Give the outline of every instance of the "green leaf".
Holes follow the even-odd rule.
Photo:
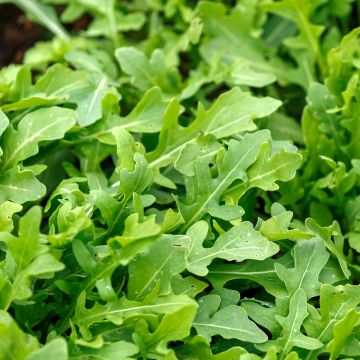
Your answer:
[[[309,87],[308,98],[308,105],[303,115],[304,131],[304,139],[309,149],[310,155],[312,158],[318,155],[327,155],[332,157],[335,145],[340,146],[341,128],[339,114],[333,112],[337,106],[335,97],[332,95],[327,87],[321,84],[314,83]],[[326,138],[330,144],[322,144],[322,141],[319,142],[319,137],[326,137]]]
[[[136,12],[128,14],[124,14],[119,11],[110,9],[110,11],[107,11],[107,16],[98,16],[91,24],[87,30],[87,34],[90,36],[100,36],[102,35],[116,39],[116,35],[118,31],[124,32],[134,30],[140,30],[146,19],[145,15],[140,12]]]
[[[165,295],[171,292],[171,280],[173,276],[183,272],[186,266],[185,261],[186,242],[185,244],[183,237],[169,236],[164,235],[152,245],[147,253],[137,256],[129,265],[129,273],[128,296],[130,299],[141,300],[147,295],[151,293],[158,286],[158,295]]]
[[[22,204],[28,201],[34,201],[38,200],[45,195],[46,189],[44,185],[37,179],[32,171],[28,170],[24,170],[20,171],[15,167],[5,172],[3,175],[0,175],[0,198],[2,202],[8,200]]]
[[[346,317],[346,314],[350,313],[353,309],[357,307],[360,302],[360,287],[358,286],[348,284],[344,285],[332,286],[328,284],[321,285],[320,296],[320,314],[316,311],[311,311],[309,318],[305,320],[304,325],[309,335],[320,340],[323,344],[327,344],[332,340],[334,325]],[[316,351],[312,351],[307,354],[306,360],[315,359],[317,358],[318,352]]]
[[[201,245],[205,239],[208,232],[208,226],[206,222],[202,221],[193,225],[187,232],[187,236],[191,239],[186,257],[187,270],[197,275],[204,276],[208,273],[207,267],[214,258],[221,258],[230,261],[235,261],[239,262],[248,259],[264,260],[278,252],[278,248],[276,244],[272,243],[255,231],[250,223],[245,222],[232,228],[227,232],[223,234],[217,239],[211,248],[205,248]]]
[[[311,238],[311,235],[305,232],[298,229],[289,229],[290,224],[293,217],[293,212],[283,210],[282,208],[278,213],[276,204],[273,204],[271,208],[272,217],[262,222],[259,231],[262,235],[273,241],[280,240],[297,238],[298,239],[307,239]]]
[[[90,141],[94,140],[109,142],[109,137],[111,133],[117,138],[120,132],[126,130],[131,132],[148,133],[158,132],[161,128],[162,122],[162,118],[169,103],[169,101],[163,99],[160,89],[158,87],[154,87],[145,92],[142,98],[127,116],[121,117],[115,112],[119,109],[109,109],[109,114],[101,119],[95,124],[83,130],[80,136],[80,140],[84,140],[89,141],[84,148],[87,149],[91,145]],[[96,144],[98,147],[103,144]]]
[[[141,193],[151,184],[153,177],[153,173],[149,167],[144,157],[139,153],[134,153],[134,159],[135,165],[133,170],[126,168],[119,169],[120,181],[120,189],[125,196],[128,197],[135,192]]]
[[[133,47],[123,47],[115,50],[115,55],[123,71],[131,77],[131,83],[137,88],[142,91],[144,91],[153,86],[157,85],[162,88],[163,91],[170,94],[180,88],[180,76],[172,70],[168,68],[164,53],[161,49],[155,49],[149,60],[143,52]]]
[[[5,2],[11,2],[18,6],[22,9],[34,20],[47,28],[57,36],[64,40],[68,40],[69,37],[66,31],[62,26],[57,17],[55,10],[51,7],[44,5],[40,3],[36,0],[14,0],[10,1]]]
[[[183,308],[195,307],[194,301],[184,295],[171,295],[159,297],[151,300],[151,297],[143,302],[131,301],[123,297],[113,302],[109,302],[104,305],[97,303],[90,309],[85,308],[84,304],[85,298],[83,293],[79,299],[75,310],[75,314],[71,321],[78,325],[82,334],[85,339],[89,339],[92,335],[89,331],[89,326],[106,320],[118,325],[121,325],[125,319],[133,317],[141,318],[142,317],[147,318],[149,314],[171,314]]]
[[[1,204],[0,205],[0,231],[5,231],[10,232],[12,231],[14,226],[12,218],[13,214],[14,214],[22,210],[22,206],[19,204],[7,201],[6,201]]]
[[[4,310],[0,310],[0,330],[1,338],[0,347],[1,353],[0,358],[4,360],[7,359],[16,359],[23,360],[28,359],[28,355],[39,348],[39,344],[35,337],[29,334],[23,332],[13,318],[6,312]]]
[[[58,338],[48,343],[40,349],[32,353],[27,359],[28,360],[45,360],[49,358],[55,358],[61,360],[67,360],[68,358],[68,351],[67,344],[65,340],[61,338]]]
[[[352,333],[355,326],[359,325],[360,317],[360,313],[354,310],[350,310],[345,317],[334,326],[334,336],[333,340],[329,343],[328,348],[330,355],[330,360],[338,359],[338,357],[341,353],[347,339]]]
[[[81,109],[90,104],[90,98],[95,90],[95,85],[88,73],[81,71],[74,71],[60,64],[55,64],[54,66],[50,67],[44,75],[38,79],[34,87],[35,92],[46,94],[47,97],[58,97],[65,98],[65,102],[74,103]],[[79,116],[79,122],[84,122],[84,114],[78,110]],[[91,116],[96,115],[97,114],[91,114]],[[91,121],[90,119],[85,121]]]
[[[160,131],[162,123],[162,118],[169,103],[169,100],[164,99],[159,88],[158,87],[154,87],[146,91],[142,99],[137,104],[130,114],[117,120],[116,125],[126,129],[131,132],[151,133]]]
[[[358,0],[252,0],[230,1],[144,0],[125,1],[105,0],[0,0],[5,13],[1,15],[0,94],[0,359],[58,359],[241,360],[360,359],[359,287],[360,227],[360,69]],[[24,14],[10,10],[15,4]]]
[[[276,76],[271,73],[262,73],[252,69],[250,63],[243,61],[244,62],[239,61],[234,67],[234,69],[231,73],[231,79],[235,85],[246,85],[252,87],[263,87],[268,85],[276,81]]]
[[[1,308],[8,309],[11,304],[14,300],[23,300],[29,298],[33,293],[32,280],[38,278],[49,278],[53,277],[55,272],[64,269],[64,265],[55,258],[50,252],[49,247],[41,243],[39,230],[41,218],[41,209],[38,207],[32,207],[20,221],[18,238],[13,236],[6,240],[6,244],[9,250],[4,265],[1,270],[0,276],[5,278],[6,285],[0,290],[1,294]]]
[[[192,276],[183,277],[180,275],[174,275],[172,278],[171,286],[173,291],[175,295],[179,295],[183,294],[187,295],[192,298],[193,298],[200,293],[206,288],[209,287],[207,283],[196,278]]]
[[[236,305],[232,305],[219,309],[221,298],[217,295],[208,295],[199,299],[199,308],[198,313],[193,325],[199,334],[205,337],[209,341],[213,335],[219,335],[227,339],[236,339],[256,343],[264,343],[267,339],[266,334],[256,326],[253,322],[248,319],[246,312],[243,308]]]
[[[344,274],[347,278],[351,275],[350,271],[348,268],[347,261],[343,253],[344,241],[342,237],[341,238],[341,233],[338,225],[335,221],[332,226],[326,227],[322,227],[317,224],[313,219],[307,219],[306,223],[306,227],[308,228],[310,232],[322,240],[325,245],[329,250],[337,259]],[[335,238],[335,242],[333,242],[331,238],[333,234]],[[339,235],[338,239],[335,235]]]
[[[194,223],[202,218],[207,212],[211,213],[216,211],[215,217],[218,213],[220,200],[222,195],[235,180],[240,180],[245,181],[247,178],[246,170],[254,163],[258,155],[261,146],[264,142],[269,141],[270,135],[268,131],[264,130],[253,134],[248,134],[240,141],[231,140],[227,151],[219,151],[216,160],[218,176],[213,178],[209,168],[209,161],[208,157],[198,157],[195,166],[195,176],[188,180],[187,187],[194,189],[194,195],[184,203],[178,202],[179,209],[186,223],[183,227],[183,229],[187,228]],[[232,220],[243,215],[239,210],[234,217],[229,219],[225,217],[226,220]],[[190,197],[190,191],[189,189],[186,196]]]
[[[279,15],[287,19],[296,23],[300,32],[296,37],[284,39],[284,43],[291,48],[300,49],[307,52],[310,59],[311,70],[314,71],[313,64],[314,60],[318,61],[321,70],[324,70],[325,63],[320,48],[320,37],[324,30],[324,26],[316,25],[310,22],[310,17],[313,12],[323,1],[319,1],[311,2],[307,0],[303,1],[295,0],[285,0],[278,2],[273,2],[263,5],[263,9]]]
[[[291,269],[286,269],[282,264],[276,264],[275,268],[278,276],[285,284],[289,294],[291,297],[299,288],[303,289],[308,299],[313,297],[319,295],[320,285],[318,279],[321,271],[329,259],[329,255],[321,241],[317,239],[312,239],[299,242],[294,248],[294,258],[295,266]]]
[[[236,67],[243,66],[241,70],[242,76],[246,76],[249,74],[259,74],[266,83],[272,82],[274,76],[282,82],[293,82],[299,84],[304,85],[304,77],[301,75],[302,69],[295,69],[281,59],[271,56],[261,39],[252,35],[254,18],[261,11],[257,2],[248,2],[246,6],[234,8],[228,15],[226,5],[219,3],[214,3],[207,1],[201,1],[198,8],[204,23],[204,31],[207,35],[207,39],[200,48],[202,58],[211,65],[220,59],[222,67],[226,70],[232,65]],[[245,81],[246,85],[249,85],[249,81]]]
[[[124,226],[125,226],[124,231],[122,235],[115,238],[122,246],[127,245],[132,243],[132,242],[140,240],[146,238],[151,238],[160,234],[161,229],[159,225],[155,223],[155,217],[150,217],[143,222],[139,222],[139,215],[136,213],[129,215],[125,221]]]
[[[3,170],[9,169],[21,161],[26,159],[35,154],[39,151],[39,142],[44,141],[55,140],[63,137],[65,133],[75,124],[76,117],[76,113],[69,109],[65,109],[58,107],[51,107],[49,108],[36,110],[26,115],[20,122],[17,129],[8,128],[4,134],[2,140],[2,144],[4,151],[1,165]]]
[[[166,349],[168,342],[183,339],[190,335],[191,327],[196,314],[197,307],[195,302],[191,303],[173,312],[165,314],[155,332],[151,333],[146,339],[147,346],[149,347],[149,350],[156,349],[160,352],[166,352]]]
[[[311,350],[320,348],[323,344],[318,340],[302,334],[301,329],[303,322],[308,315],[306,294],[303,289],[299,288],[295,292],[291,298],[289,306],[289,312],[286,317],[276,316],[276,319],[280,324],[283,330],[282,335],[274,343],[281,351],[283,357],[289,354],[294,346]]]
[[[72,241],[80,232],[90,227],[92,224],[91,220],[87,217],[87,211],[86,207],[76,207],[72,210],[72,205],[69,201],[66,202],[58,208],[56,220],[54,216],[52,219],[53,220],[52,225],[57,227],[57,233],[50,233],[48,236],[48,242],[57,247],[60,247],[65,245]]]
[[[196,161],[199,156],[206,157],[211,163],[220,148],[220,144],[216,140],[214,136],[209,134],[210,135],[201,135],[194,141],[196,142],[186,144],[182,150],[174,165],[175,169],[184,175],[189,176],[195,176]]]
[[[135,358],[132,356],[138,354],[138,347],[132,343],[124,341],[119,341],[114,343],[105,344],[100,348],[96,349],[89,347],[80,346],[74,345],[70,345],[70,350],[69,348],[70,355],[69,359],[87,359],[90,357],[98,357],[105,360],[114,360],[118,359],[131,360]]]
[[[285,267],[291,266],[292,262],[291,256],[288,254],[275,260],[273,259],[267,259],[262,261],[250,260],[242,264],[214,264],[210,266],[209,273],[207,277],[212,284],[216,287],[221,287],[229,281],[237,279],[248,279],[263,286],[267,292],[277,297],[282,297],[286,296],[286,289],[283,283],[278,281],[278,277],[275,268],[275,264],[281,264]]]
[[[203,132],[214,135],[218,140],[245,131],[250,131],[256,129],[253,119],[264,117],[272,113],[280,106],[280,102],[269,97],[261,98],[254,97],[238,88],[234,88],[220,96],[210,109],[206,111],[200,103],[198,106],[197,115],[195,120],[187,127],[178,126],[178,116],[180,107],[177,101],[173,100],[170,104],[164,118],[163,127],[161,131],[158,145],[156,149],[148,154],[148,159],[152,167],[160,168],[168,165],[176,160],[180,152],[186,144],[194,142],[198,135]]]
[[[237,185],[229,189],[225,194],[225,198],[229,200],[232,203],[237,203],[241,196],[249,189],[256,187],[266,191],[270,191],[279,190],[279,185],[275,182],[280,181],[288,181],[294,178],[295,175],[302,162],[302,158],[300,154],[284,148],[271,154],[271,144],[268,142],[262,144],[256,161],[247,172],[247,181],[244,181],[243,184]]]
[[[277,311],[276,307],[269,303],[256,300],[248,300],[246,299],[242,301],[242,305],[246,311],[250,319],[254,321],[258,324],[264,328],[268,329],[271,333],[273,338],[277,338],[281,333],[281,326],[277,321],[275,317],[277,315]]]
[[[233,347],[220,353],[214,354],[212,352],[209,344],[205,338],[199,335],[198,335],[191,338],[183,345],[179,348],[176,349],[176,353],[180,359],[186,359],[192,357],[201,358],[205,360],[238,360],[242,354],[246,354],[246,350],[240,347]]]
[[[9,120],[5,114],[1,109],[0,112],[0,134],[1,136],[6,129],[9,124]]]

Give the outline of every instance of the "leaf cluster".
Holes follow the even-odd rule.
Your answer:
[[[0,0],[18,6],[28,18],[42,25],[47,37],[28,50],[21,65],[12,64],[0,70],[0,360],[77,359],[126,359],[273,360],[360,359],[360,288],[358,284],[360,243],[360,125],[359,31],[355,0],[240,0],[236,1],[146,0],[121,1],[111,0]],[[74,23],[83,25],[81,30],[69,30]]]

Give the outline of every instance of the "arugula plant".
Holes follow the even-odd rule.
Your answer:
[[[126,359],[273,360],[360,359],[360,288],[358,284],[360,243],[359,82],[359,2],[348,0],[242,0],[234,1],[146,0],[123,1],[65,0],[0,0],[15,5],[44,28],[44,37],[25,53],[23,63],[0,68],[0,359]],[[86,24],[77,31],[74,23]]]

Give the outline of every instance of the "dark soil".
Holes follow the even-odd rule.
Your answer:
[[[35,23],[27,19],[22,12],[12,5],[5,4],[0,6],[0,68],[12,63],[22,63],[24,52],[37,41],[44,38],[46,31]]]
[[[53,35],[46,29],[26,18],[24,14],[15,6],[7,4],[2,4],[0,7],[0,68],[13,63],[18,64],[22,62],[26,50],[33,46],[36,41],[49,39]],[[71,24],[66,24],[65,28],[71,33],[77,32],[87,27],[91,20],[91,16],[86,14]],[[55,8],[59,15],[64,10],[64,6],[58,6]]]

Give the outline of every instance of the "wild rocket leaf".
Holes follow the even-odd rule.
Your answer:
[[[22,210],[22,206],[20,204],[7,201],[6,201],[1,204],[0,205],[0,231],[6,231],[11,232],[13,229],[14,225],[12,219],[13,214],[14,214]]]
[[[175,296],[171,295],[160,297],[153,299],[149,298],[142,302],[129,300],[123,297],[113,302],[109,302],[104,305],[97,303],[91,308],[87,309],[84,305],[85,298],[83,293],[78,300],[73,319],[74,323],[78,325],[82,334],[85,339],[91,338],[91,332],[89,331],[89,327],[94,324],[102,322],[106,320],[118,325],[122,325],[126,319],[131,319],[131,317],[141,318],[142,317],[147,318],[149,314],[170,314],[184,308],[192,308],[196,307],[196,303],[186,296],[182,295]]]
[[[2,263],[0,276],[3,281],[3,285],[0,290],[1,296],[1,308],[7,310],[14,300],[23,300],[28,298],[32,295],[33,289],[32,284],[34,279],[54,276],[54,273],[63,269],[64,265],[56,259],[56,257],[50,252],[50,248],[41,242],[39,230],[41,218],[41,209],[38,207],[32,207],[21,220],[19,226],[19,237],[11,235],[4,240],[8,250],[6,258]]]
[[[239,279],[246,279],[261,285],[265,288],[267,292],[277,297],[281,297],[286,296],[286,289],[283,283],[278,281],[278,277],[275,268],[275,264],[281,264],[286,268],[292,265],[292,259],[289,253],[275,261],[274,259],[267,259],[262,261],[250,260],[242,264],[234,264],[230,263],[220,264],[212,264],[209,269],[209,273],[207,277],[212,284],[216,287],[224,286],[229,281]]]
[[[1,109],[0,112],[0,135],[4,132],[9,124],[9,120],[5,114]]]
[[[139,30],[144,23],[145,17],[143,13],[139,12],[133,12],[129,14],[125,14],[116,7],[116,3],[112,0],[106,0],[100,4],[93,1],[82,1],[81,4],[76,4],[70,3],[67,9],[62,15],[63,20],[67,22],[71,22],[82,15],[85,12],[89,12],[93,15],[93,20],[90,24],[86,32],[88,36],[95,36],[93,37],[104,36],[110,38],[115,46],[117,46],[119,42],[118,36],[118,32],[122,31]]]
[[[197,316],[194,321],[193,325],[199,334],[210,340],[212,336],[219,335],[227,339],[236,339],[244,341],[250,341],[253,343],[264,343],[267,339],[266,334],[251,321],[248,318],[246,312],[243,308],[236,305],[230,305],[219,310],[221,299],[219,295],[208,295],[199,299],[199,308]]]
[[[2,352],[1,358],[5,360],[7,358],[26,359],[31,353],[39,348],[39,344],[36,338],[29,334],[24,333],[20,328],[13,318],[4,310],[0,310],[0,327],[1,341],[0,348]]]
[[[286,269],[283,265],[277,264],[274,266],[279,277],[286,285],[289,295],[292,296],[299,288],[303,289],[308,299],[309,298],[319,295],[320,285],[318,279],[321,271],[329,259],[329,255],[321,241],[317,239],[313,239],[309,240],[306,240],[296,245],[294,249],[294,268],[290,269]]]
[[[50,222],[52,226],[52,231],[48,234],[48,242],[57,247],[61,247],[64,246],[70,242],[80,233],[84,230],[90,228],[92,224],[91,220],[87,217],[87,207],[76,207],[72,210],[72,205],[70,201],[66,201],[61,205],[59,207],[56,215],[51,218]]]
[[[137,0],[133,1],[97,0],[0,0],[1,36],[0,63],[0,335],[0,359],[35,360],[39,359],[274,360],[358,359],[360,355],[359,295],[360,213],[360,69],[358,0],[251,0],[233,1]],[[13,11],[6,3],[20,7],[20,13]]]
[[[34,85],[32,85],[31,74],[29,68],[25,67],[19,71],[16,81],[16,85],[19,84],[19,90],[15,91],[12,98],[12,102],[2,106],[3,111],[10,111],[23,110],[38,106],[45,106],[55,104],[59,104],[67,102],[75,102],[91,89],[91,83],[89,77],[85,72],[75,71],[68,68],[60,64],[56,64],[47,70],[45,74],[38,79]]]
[[[271,153],[271,144],[268,142],[262,144],[256,161],[247,172],[247,179],[242,184],[236,185],[225,192],[225,198],[232,203],[237,203],[240,197],[248,190],[254,187],[262,189],[267,191],[276,190],[279,188],[277,181],[288,181],[295,177],[296,170],[300,167],[302,160],[301,155],[291,150],[289,152],[285,147],[275,153]]]
[[[359,325],[360,321],[360,313],[353,309],[340,321],[334,326],[334,339],[329,343],[328,348],[330,355],[330,360],[334,360],[338,358],[338,357],[342,352],[343,347],[344,349],[345,342],[350,336],[354,328]]]
[[[68,349],[67,344],[63,338],[57,338],[48,343],[44,346],[38,350],[34,351],[27,359],[30,360],[34,360],[36,359],[40,360],[44,360],[50,357],[56,358],[60,360],[67,360],[68,358]]]
[[[201,135],[197,138],[195,142],[186,144],[186,145],[181,151],[180,155],[176,161],[174,167],[178,171],[184,175],[189,176],[195,176],[195,168],[196,162],[198,157],[205,157],[209,158],[209,163],[213,160],[221,146],[214,136],[209,134],[210,135]]]
[[[186,242],[182,239],[176,237],[172,238],[167,236],[163,236],[151,246],[149,250],[146,254],[142,254],[135,258],[129,265],[129,274],[128,297],[135,300],[142,300],[157,287],[159,295],[165,295],[169,293],[171,289],[171,283],[172,277],[183,272],[186,266],[185,261]]]
[[[131,132],[146,133],[158,132],[161,128],[163,115],[169,103],[169,101],[163,98],[160,89],[157,87],[153,87],[147,91],[129,115],[116,120],[116,125],[124,128]]]
[[[209,287],[207,283],[196,278],[192,276],[183,277],[180,275],[174,275],[172,278],[171,286],[173,291],[175,295],[185,294],[193,298],[200,293],[206,288]]]
[[[142,254],[135,258],[129,265],[129,275],[128,298],[136,300],[140,300],[153,291],[157,286],[160,295],[169,293],[171,288],[171,280],[173,276],[179,274],[185,270],[185,253],[187,244],[182,237],[173,237],[165,235],[152,245],[146,254]]]
[[[136,359],[132,356],[136,356],[139,350],[135,344],[129,342],[123,341],[118,342],[106,344],[100,348],[95,348],[83,346],[75,345],[71,344],[69,349],[70,355],[69,359],[85,359],[92,356],[100,357],[105,360],[114,360],[120,358],[125,360],[129,360]]]
[[[0,137],[6,129],[9,124],[9,120],[5,113],[0,109]],[[0,149],[0,157],[3,153],[3,152],[1,148]]]
[[[17,165],[28,158],[38,153],[40,142],[61,139],[68,130],[75,124],[76,114],[73,110],[56,107],[52,107],[36,110],[24,116],[15,130],[12,126],[8,127],[1,139],[1,143],[4,150],[0,165],[2,169],[0,184],[0,198],[4,200],[10,200],[22,203],[37,200],[45,194],[46,190],[45,186],[35,177],[36,173],[30,168],[21,170]],[[44,167],[39,172],[44,171]]]
[[[62,39],[68,40],[69,36],[66,31],[61,24],[58,19],[55,11],[52,7],[42,4],[36,0],[11,0],[7,1],[2,1],[12,3],[20,8],[27,13],[30,18],[39,23],[47,28],[57,36]]]
[[[335,325],[346,318],[347,314],[357,307],[360,302],[360,287],[348,284],[344,286],[332,286],[328,284],[324,284],[321,288],[320,295],[320,308],[319,312],[315,310],[310,312],[309,318],[305,320],[304,325],[309,335],[319,340],[324,344],[324,348],[317,350],[310,351],[306,356],[306,360],[316,359],[318,355],[333,338],[333,330]]]
[[[273,339],[279,337],[281,333],[281,327],[277,320],[276,321],[275,315],[277,315],[277,311],[276,307],[271,305],[271,303],[248,299],[244,299],[241,304],[246,311],[250,319],[254,321],[259,325],[271,332]]]
[[[313,350],[321,347],[322,343],[318,340],[308,336],[304,335],[301,331],[302,324],[308,315],[307,308],[307,303],[305,291],[300,288],[292,295],[289,306],[289,312],[286,317],[276,316],[276,319],[280,324],[283,330],[282,335],[276,341],[272,341],[281,352],[282,356],[284,357],[289,354],[293,347],[298,347]]]
[[[273,2],[263,5],[263,8],[278,15],[296,23],[300,32],[296,37],[284,39],[284,43],[291,48],[300,49],[308,53],[309,61],[309,67],[312,72],[314,72],[314,62],[317,61],[322,71],[325,65],[323,55],[319,43],[319,39],[324,30],[322,26],[313,24],[310,20],[310,17],[313,12],[321,3],[320,1],[314,2],[307,1],[301,2],[298,0],[284,0],[279,2]]]
[[[250,223],[245,222],[232,228],[227,232],[219,236],[211,248],[204,248],[202,244],[205,239],[208,232],[208,226],[206,222],[202,221],[195,224],[187,231],[187,235],[190,239],[189,249],[186,255],[187,270],[195,274],[202,276],[206,275],[208,271],[207,267],[213,259],[218,258],[224,259],[228,261],[235,261],[239,262],[248,259],[263,260],[275,254],[278,250],[277,244],[272,243],[255,231]]]
[[[304,140],[308,147],[310,154],[309,154],[313,161],[318,161],[317,156],[322,155],[333,157],[336,146],[340,146],[342,135],[339,113],[333,111],[337,106],[335,97],[330,92],[326,86],[314,82],[310,87],[308,93],[308,105],[304,111],[303,118]],[[341,156],[339,152],[336,157]],[[312,170],[316,171],[317,169]]]
[[[287,211],[278,204],[274,203],[271,208],[271,213],[272,217],[262,222],[259,231],[262,235],[274,241],[276,240],[291,239],[295,238],[300,239],[308,239],[312,237],[311,235],[304,231],[297,229],[293,229],[289,228],[291,225],[291,221],[293,217],[293,213],[291,211]]]
[[[274,77],[278,78],[280,82],[293,82],[303,85],[305,81],[301,74],[302,70],[291,67],[281,59],[275,57],[271,58],[264,43],[258,38],[252,35],[253,28],[252,27],[255,14],[260,11],[258,3],[247,4],[247,7],[232,9],[229,15],[224,4],[202,1],[199,5],[198,9],[201,17],[204,22],[204,31],[207,36],[207,41],[204,42],[200,48],[203,59],[211,65],[220,59],[222,64],[225,69],[233,65],[235,69],[232,75],[235,81],[242,77],[252,76],[253,80],[249,83],[249,79],[241,81],[241,84],[253,86],[254,74],[260,76],[265,83],[270,83],[274,81]],[[260,86],[258,81],[255,86]],[[266,60],[268,56],[270,59]]]
[[[15,167],[5,172],[3,175],[0,175],[0,197],[1,201],[5,201],[10,200],[22,204],[28,201],[34,201],[38,200],[45,195],[46,189],[44,185],[36,178],[34,173],[30,170],[20,170],[16,167]]]
[[[189,304],[180,308],[177,310],[170,313],[166,313],[161,320],[159,325],[154,332],[148,334],[144,334],[145,342],[150,352],[151,351],[163,352],[166,348],[170,341],[174,341],[185,338],[189,336],[191,330],[191,326],[195,317],[196,312],[197,308],[195,301],[193,303],[189,302]]]
[[[75,124],[76,114],[73,110],[56,107],[52,107],[33,111],[23,117],[16,130],[12,128],[7,129],[2,138],[2,145],[4,149],[1,166],[4,171],[15,166],[19,162],[26,159],[35,154],[39,151],[39,142],[44,141],[55,140],[63,137],[65,133]]]
[[[78,123],[82,126],[87,126],[92,124],[102,117],[102,101],[106,94],[110,93],[110,88],[109,81],[105,75],[101,77],[95,77],[92,88],[84,98],[78,104],[77,111],[79,115]]]
[[[115,50],[115,55],[123,71],[130,76],[132,84],[142,92],[155,85],[159,86],[165,93],[172,94],[180,91],[180,77],[176,70],[169,68],[167,64],[164,52],[160,49],[154,50],[149,60],[143,52],[133,47],[123,47]]]
[[[78,114],[77,123],[83,126],[87,126],[93,124],[102,117],[102,101],[105,96],[110,93],[117,97],[117,92],[111,86],[110,81],[103,74],[99,74],[95,72],[91,74],[87,72],[79,70],[72,70],[57,63],[47,71],[44,76],[37,81],[34,87],[34,92],[44,94],[48,97],[59,97],[65,99],[61,102],[76,104],[76,110]]]
[[[202,218],[206,213],[227,220],[232,220],[241,217],[241,209],[237,207],[238,199],[254,186],[266,190],[276,190],[278,186],[276,181],[286,181],[293,177],[296,169],[300,166],[301,156],[294,152],[283,149],[270,157],[268,151],[263,149],[268,149],[272,146],[269,133],[264,130],[253,134],[248,134],[240,141],[230,141],[226,152],[222,149],[218,151],[215,162],[217,167],[217,177],[213,177],[209,168],[212,159],[205,155],[197,158],[195,165],[195,176],[187,180],[186,185],[188,198],[183,202],[178,201],[178,207],[187,224],[183,228]],[[222,197],[226,200],[226,204],[219,206],[219,202]],[[238,185],[230,187],[236,180]]]
[[[241,359],[241,355],[247,355],[246,350],[239,346],[233,347],[221,352],[222,353],[213,354],[211,350],[210,346],[205,338],[199,335],[192,338],[176,349],[176,353],[180,359],[185,359],[190,357],[188,356],[196,356],[199,358],[201,357],[205,360],[236,360]]]
[[[114,170],[114,183],[111,187],[118,189],[118,194],[121,195],[121,201],[114,200],[111,195],[103,191],[95,191],[96,197],[95,202],[97,202],[101,213],[105,216],[108,227],[107,233],[114,236],[124,229],[124,221],[130,214],[127,210],[127,205],[134,193],[141,193],[151,185],[154,174],[153,170],[149,168],[146,160],[142,154],[143,150],[139,144],[134,142],[134,138],[125,130],[120,128],[116,128],[112,130],[111,143],[117,146],[118,161],[118,165]],[[126,232],[133,238],[131,227],[135,231],[136,216],[130,216],[127,221],[128,225]],[[109,206],[105,205],[107,200]],[[124,238],[128,235],[124,233]],[[139,230],[137,233],[140,234]]]
[[[107,140],[111,133],[120,129],[124,129],[130,132],[143,133],[152,133],[160,131],[162,124],[163,116],[170,101],[163,98],[160,89],[157,87],[153,87],[147,91],[128,115],[124,116],[120,116],[114,111],[118,111],[118,109],[109,109],[109,114],[90,127],[83,129],[79,135],[81,140],[87,140],[90,142],[99,139],[99,141],[103,141]],[[89,143],[85,144],[88,148]]]
[[[216,217],[224,218],[227,220],[231,220],[241,216],[242,214],[241,210],[230,207],[231,211],[229,216],[227,210],[230,208],[221,207],[219,203],[222,195],[236,179],[244,181],[247,179],[247,169],[256,161],[261,145],[270,139],[270,133],[264,130],[253,134],[248,134],[240,141],[231,140],[227,151],[218,151],[216,159],[218,176],[213,178],[209,168],[209,157],[198,157],[195,166],[195,176],[189,179],[187,183],[188,187],[195,190],[191,200],[187,199],[183,202],[178,201],[178,206],[181,213],[186,222],[183,228],[187,228],[198,220],[202,219],[205,214],[209,213]],[[189,190],[187,196],[192,195]]]
[[[256,127],[252,120],[257,118],[261,118],[269,115],[277,109],[280,105],[278,101],[269,97],[261,98],[254,97],[238,88],[234,89],[220,96],[210,109],[206,111],[203,106],[199,104],[196,118],[193,123],[187,127],[183,127],[179,125],[178,120],[180,106],[176,99],[172,101],[167,110],[164,117],[163,127],[160,133],[159,142],[156,149],[148,154],[148,158],[149,162],[152,167],[160,168],[168,165],[176,160],[180,152],[186,144],[194,142],[200,132],[208,133],[214,135],[218,140],[241,132],[254,130]]]
[[[339,228],[338,223],[337,225],[335,221],[332,226],[326,227],[322,227],[317,224],[313,219],[308,219],[306,222],[307,227],[310,231],[314,235],[321,239],[330,252],[335,255],[345,276],[348,278],[351,274],[348,268],[347,261],[343,253],[344,241]],[[332,239],[332,235],[334,235],[334,242]]]

